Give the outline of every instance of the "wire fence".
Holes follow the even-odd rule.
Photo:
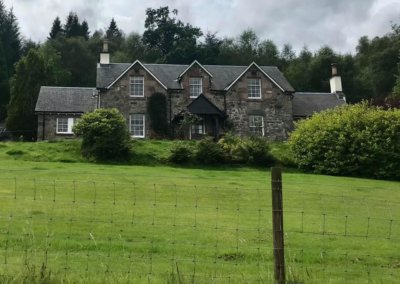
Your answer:
[[[258,186],[245,187],[231,183],[223,186],[214,186],[190,179],[176,185],[158,179],[127,182],[92,180],[62,180],[11,178],[0,178],[0,281],[48,281],[92,282],[209,283],[270,283],[274,282],[273,257],[271,188],[267,176]],[[374,189],[350,187],[340,190],[338,195],[319,192],[329,192],[338,185],[283,182],[283,190],[286,278],[293,283],[319,283],[323,282],[340,283],[396,283],[400,277],[400,222],[399,201],[386,196],[381,198],[365,197],[363,193]]]

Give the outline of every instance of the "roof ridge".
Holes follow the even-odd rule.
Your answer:
[[[41,88],[57,88],[62,89],[60,88],[73,89],[96,89],[96,87],[75,87],[59,86],[41,86]]]

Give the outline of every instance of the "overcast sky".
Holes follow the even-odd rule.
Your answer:
[[[200,28],[204,31],[217,32],[218,37],[236,37],[245,29],[253,29],[261,39],[271,39],[280,47],[285,43],[290,43],[297,51],[307,44],[310,50],[315,50],[324,45],[329,45],[336,51],[341,53],[354,52],[359,38],[364,35],[371,37],[382,35],[390,31],[391,22],[400,24],[400,0],[251,0],[124,0],[3,0],[7,9],[12,7],[20,25],[22,36],[37,41],[44,41],[47,37],[54,19],[58,15],[64,24],[66,17],[70,11],[75,11],[81,20],[86,19],[91,31],[106,28],[113,16],[119,26],[126,34],[134,31],[142,33],[144,29],[145,11],[148,7],[157,8],[161,6],[168,6],[179,11],[178,18]]]

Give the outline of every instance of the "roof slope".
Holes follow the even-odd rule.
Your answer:
[[[92,111],[96,109],[97,103],[97,92],[96,88],[65,87],[56,87],[42,86],[40,90],[38,98],[35,109],[36,112],[65,112],[82,113]]]
[[[217,90],[223,90],[238,78],[248,66],[211,65],[210,65],[201,65],[213,76],[212,81],[212,89]],[[168,89],[181,89],[181,84],[177,81],[178,77],[191,65],[160,64],[142,64],[160,80]],[[97,79],[96,86],[99,88],[105,88],[119,77],[124,71],[132,65],[128,63],[115,63],[111,64],[105,65],[102,64],[97,67]],[[260,68],[278,84],[283,90],[290,92],[294,92],[293,88],[276,66],[260,66]]]
[[[346,104],[343,99],[339,99],[337,95],[333,93],[323,93],[301,92],[297,92],[293,94],[292,107],[293,105],[293,116],[301,117],[305,117],[310,116],[314,113],[333,108],[342,105]]]

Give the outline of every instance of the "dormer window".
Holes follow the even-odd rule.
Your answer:
[[[142,76],[132,76],[134,77],[130,77],[130,96],[133,97],[144,97],[144,77]]]
[[[190,98],[197,98],[203,92],[202,87],[202,78],[200,77],[190,77],[189,80],[190,94]]]
[[[257,78],[248,78],[248,98],[255,99],[260,99],[261,97],[261,79]]]

